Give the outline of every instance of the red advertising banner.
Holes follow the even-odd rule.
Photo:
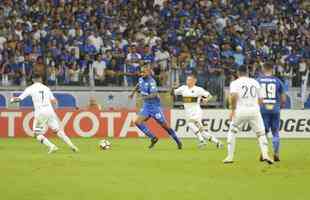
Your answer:
[[[135,137],[144,137],[144,135],[133,123],[136,117],[136,110],[123,110],[107,111],[85,110],[57,109],[56,112],[60,122],[66,134],[71,137],[112,137],[116,138]],[[0,109],[0,137],[4,138],[7,137],[28,137],[33,136],[32,128],[33,116],[32,110],[18,109]],[[147,124],[152,132],[159,137],[167,137],[167,135],[163,129],[151,118],[147,123]],[[166,110],[164,113],[169,123],[170,123],[170,111]],[[48,129],[45,136],[52,137],[56,136]]]

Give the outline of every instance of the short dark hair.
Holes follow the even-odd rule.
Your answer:
[[[33,74],[31,78],[33,79],[31,80],[42,80],[42,76],[40,74],[34,73],[36,74]]]
[[[264,63],[263,67],[265,68],[263,69],[272,70],[273,68],[273,63],[269,61],[269,62]]]
[[[241,65],[238,70],[239,73],[243,73],[244,74],[248,72],[248,67],[245,65]]]
[[[186,77],[191,77],[195,79],[197,79],[197,78],[196,74],[192,73],[190,74]]]

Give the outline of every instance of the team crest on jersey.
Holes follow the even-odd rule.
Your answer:
[[[156,119],[160,119],[162,115],[160,114],[162,113],[156,113],[155,117]]]

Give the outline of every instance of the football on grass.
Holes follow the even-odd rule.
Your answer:
[[[105,140],[101,140],[99,144],[100,149],[105,150],[107,150],[111,148],[111,143],[107,140],[103,139]]]

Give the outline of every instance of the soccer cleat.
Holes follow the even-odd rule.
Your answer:
[[[259,160],[261,162],[265,161],[264,160],[262,156],[261,154]]]
[[[76,146],[72,146],[74,147],[71,147],[72,151],[76,153],[80,151],[79,150]]]
[[[204,141],[200,141],[198,145],[198,148],[201,149],[205,148],[207,145],[208,144]]]
[[[182,143],[178,143],[177,146],[177,148],[181,150],[183,148],[183,144]]]
[[[217,148],[219,149],[223,149],[224,147],[224,145],[220,142],[219,141],[216,145]]]
[[[274,164],[274,161],[269,158],[263,158],[263,161],[269,164],[270,165]]]
[[[158,141],[158,139],[159,138],[155,137],[151,139],[151,144],[149,145],[149,149],[153,148]]]
[[[230,157],[226,157],[223,161],[224,164],[232,164],[234,162],[232,158]]]
[[[279,162],[280,160],[279,155],[274,154],[276,155],[274,155],[274,160],[275,162]]]
[[[58,150],[58,146],[57,148],[54,144],[54,146],[50,147],[48,153],[49,154],[51,154],[57,151]]]

